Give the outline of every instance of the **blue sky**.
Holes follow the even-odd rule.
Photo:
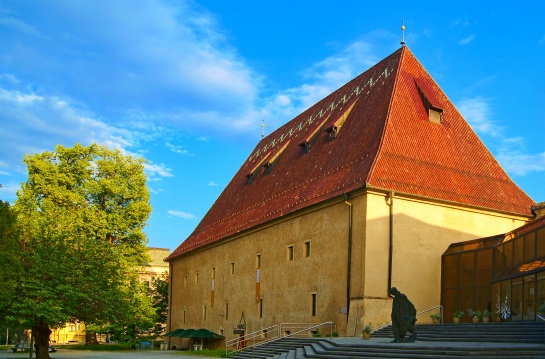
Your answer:
[[[100,143],[146,159],[153,212],[146,230],[152,246],[175,249],[192,231],[260,139],[262,119],[267,134],[400,47],[401,19],[405,20],[407,45],[449,97],[515,182],[537,202],[545,201],[545,110],[545,28],[542,20],[545,4],[521,5],[515,2],[438,1],[371,2],[365,1],[222,1],[214,0],[192,1],[77,0],[51,1],[1,0],[0,5],[0,200],[13,202],[17,190],[27,177],[21,156],[52,149],[57,144]]]

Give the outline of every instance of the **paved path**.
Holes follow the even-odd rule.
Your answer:
[[[183,355],[181,351],[138,350],[139,351],[96,351],[80,350],[60,349],[55,353],[50,353],[50,357],[53,359],[149,359],[147,358],[155,359],[212,359],[211,357],[188,355]],[[10,350],[2,350],[0,353],[0,359],[24,359],[29,357],[29,353],[14,353]]]

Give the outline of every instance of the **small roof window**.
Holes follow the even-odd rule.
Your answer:
[[[341,129],[357,101],[357,100],[352,103],[352,105],[329,127],[324,130],[328,132],[331,139],[336,138],[337,138]]]
[[[428,120],[433,123],[438,124],[442,124],[443,109],[441,104],[435,96],[434,92],[430,89],[424,81],[415,78],[415,84],[418,90],[419,95],[425,108],[428,113]]]

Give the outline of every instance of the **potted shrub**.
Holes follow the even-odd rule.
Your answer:
[[[368,324],[366,324],[364,328],[362,334],[363,332],[363,339],[365,340],[369,340],[371,335],[372,330],[373,332],[373,327],[370,321]]]
[[[478,314],[479,312],[478,310],[476,311],[472,309],[474,308],[469,308],[468,310],[468,314],[471,319],[472,317],[472,321],[475,323],[477,323],[479,322],[479,318]]]
[[[490,321],[491,313],[490,311],[485,309],[482,314],[482,320],[484,323],[488,323]]]
[[[463,317],[464,313],[464,312],[458,309],[453,314],[453,323],[459,323],[461,318]]]
[[[433,324],[438,324],[440,323],[442,318],[441,314],[437,313],[433,314],[431,314],[430,317],[432,320]]]

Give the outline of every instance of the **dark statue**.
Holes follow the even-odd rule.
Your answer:
[[[415,342],[417,336],[415,332],[416,312],[416,308],[406,296],[400,292],[393,286],[389,291],[389,296],[393,298],[393,302],[391,315],[394,338],[394,342]],[[407,332],[411,332],[411,336],[405,340],[405,336]]]

